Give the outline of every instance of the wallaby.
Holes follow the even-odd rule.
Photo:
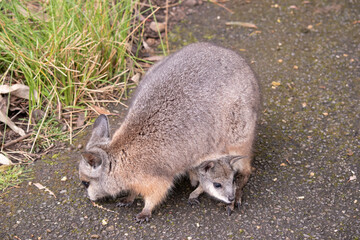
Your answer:
[[[200,164],[200,165],[189,171],[189,177],[191,181],[191,184],[193,187],[198,186],[190,195],[188,201],[191,205],[199,203],[198,199],[199,195],[205,192],[219,200],[224,202],[228,204],[232,203],[235,199],[235,192],[236,188],[235,183],[236,172],[232,166],[244,157],[240,156],[231,156],[227,155],[218,159],[210,160],[204,162]]]
[[[107,117],[101,114],[95,122],[90,139],[82,156],[79,167],[80,178],[87,189],[89,198],[94,201],[107,196],[117,196],[120,192],[128,191],[129,195],[121,200],[121,204],[127,205],[132,203],[137,195],[141,195],[146,203],[143,209],[136,217],[137,221],[141,222],[149,219],[154,208],[164,200],[175,179],[208,159],[216,159],[225,155],[232,155],[249,156],[240,160],[234,167],[246,177],[238,185],[236,196],[246,182],[251,172],[251,153],[259,104],[259,94],[257,81],[252,71],[242,58],[233,51],[207,43],[192,44],[173,54],[151,67],[140,83],[133,97],[133,101],[122,124],[111,139]]]

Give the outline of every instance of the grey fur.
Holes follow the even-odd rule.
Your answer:
[[[192,44],[169,56],[151,68],[140,83],[135,95],[131,106],[121,126],[110,140],[107,117],[102,116],[95,122],[93,131],[80,164],[79,169],[81,180],[89,182],[88,193],[91,200],[96,200],[106,196],[115,196],[124,191],[130,191],[130,195],[121,202],[130,204],[138,194],[143,195],[145,206],[141,213],[137,215],[138,221],[147,220],[151,215],[152,210],[165,198],[176,177],[197,166],[208,159],[216,159],[225,155],[233,155],[250,156],[241,160],[234,168],[248,177],[240,183],[244,186],[251,172],[251,152],[259,104],[259,95],[258,84],[254,75],[250,68],[242,58],[232,51],[206,43]],[[100,164],[93,164],[100,161]]]

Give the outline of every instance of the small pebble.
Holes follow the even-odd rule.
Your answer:
[[[111,232],[109,231],[114,231],[115,227],[112,225],[108,227],[107,226],[106,231]]]

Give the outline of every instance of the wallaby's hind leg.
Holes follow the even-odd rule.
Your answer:
[[[161,179],[155,179],[150,183],[146,183],[146,181],[143,185],[137,186],[136,187],[137,189],[143,197],[144,199],[145,205],[143,209],[140,213],[136,215],[136,221],[140,223],[145,222],[143,221],[148,221],[151,216],[152,212],[156,206],[160,204],[165,198],[169,189],[171,188],[172,182],[173,181],[168,181]]]

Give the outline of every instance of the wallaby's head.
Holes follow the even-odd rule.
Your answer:
[[[205,191],[211,196],[228,204],[235,200],[235,193],[236,189],[235,180],[236,171],[232,167],[235,163],[245,157],[239,156],[232,156],[228,155],[230,156],[225,156],[218,159],[206,161],[196,167],[199,179],[199,183]]]
[[[86,146],[85,150],[82,154],[82,158],[79,165],[79,175],[83,185],[86,187],[90,200],[94,201],[110,195],[112,195],[104,190],[104,185],[106,176],[105,169],[109,162],[107,151],[108,145],[110,141],[109,125],[107,117],[104,115],[100,115],[96,120],[93,126],[91,137]]]

